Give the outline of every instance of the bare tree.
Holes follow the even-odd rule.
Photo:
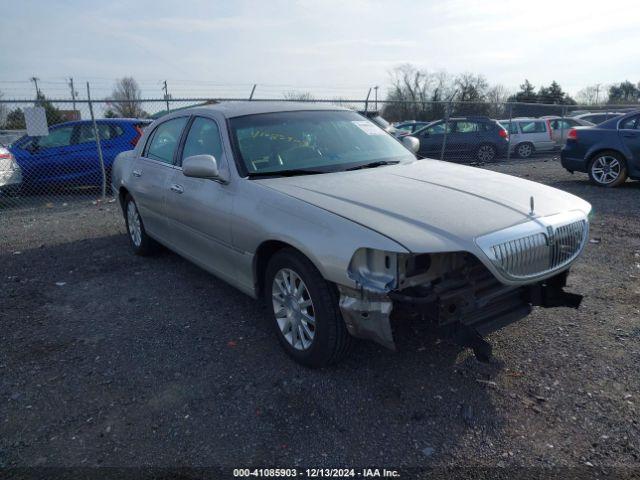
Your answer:
[[[483,75],[470,73],[467,72],[457,76],[454,83],[457,91],[456,94],[456,100],[463,102],[484,102],[489,86],[487,80]]]
[[[309,92],[301,92],[293,90],[291,91],[283,92],[283,99],[290,101],[306,101],[308,102],[314,100],[313,95]]]
[[[141,97],[141,91],[136,80],[132,77],[125,77],[116,81],[112,94],[108,99],[108,110],[105,116],[111,116],[127,118],[143,118],[148,116],[148,113],[144,111],[140,103]]]
[[[490,104],[489,115],[493,118],[504,117],[508,116],[508,109],[505,104],[513,93],[500,83],[489,88],[486,93],[486,101]]]
[[[608,99],[608,92],[606,88],[601,84],[594,84],[586,87],[577,92],[576,99],[579,104],[592,105],[596,105],[603,104],[607,103]]]
[[[8,112],[8,110],[6,104],[0,103],[0,126],[1,126],[5,125]],[[0,100],[4,97],[4,93],[0,92]]]
[[[451,89],[452,82],[450,77],[444,72],[433,74],[425,70],[421,70],[410,64],[405,64],[397,67],[390,72],[391,82],[391,87],[388,91],[387,96],[388,103],[384,109],[384,115],[392,120],[414,119],[419,120],[429,120],[441,116],[437,105],[430,102],[442,101]]]

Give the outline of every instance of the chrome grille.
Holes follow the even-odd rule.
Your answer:
[[[588,233],[588,223],[584,219],[567,224],[556,226],[548,226],[545,231],[531,234],[499,243],[490,246],[491,259],[497,267],[509,277],[515,279],[525,279],[543,275],[566,266],[578,256],[584,246]]]

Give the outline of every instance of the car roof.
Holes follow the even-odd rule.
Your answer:
[[[102,119],[96,119],[96,124],[109,123],[133,123],[137,124],[142,123],[150,123],[153,121],[149,119],[129,118],[104,118]],[[92,124],[92,120],[74,120],[76,121],[63,122],[52,125],[49,125],[49,128],[56,128],[66,126],[70,126],[88,124]]]
[[[239,101],[235,102],[225,102],[187,109],[181,110],[182,115],[191,111],[198,112],[214,111],[219,112],[227,118],[231,118],[257,114],[298,111],[332,111],[330,110],[351,111],[350,109],[335,105],[319,103],[299,102],[247,101]]]

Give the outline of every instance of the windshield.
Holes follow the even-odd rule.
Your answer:
[[[378,162],[414,161],[415,157],[400,143],[375,124],[354,112],[344,111],[303,111],[299,112],[284,112],[244,116],[230,119],[231,135],[240,157],[240,162],[246,174],[254,175],[292,171],[309,170],[309,173],[322,173],[341,170],[355,166]]]

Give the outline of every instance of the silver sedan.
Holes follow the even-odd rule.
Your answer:
[[[274,329],[285,351],[301,364],[315,367],[334,363],[345,355],[354,337],[371,339],[392,349],[396,346],[391,322],[416,319],[472,349],[480,359],[487,359],[492,349],[481,336],[527,315],[533,307],[578,306],[581,296],[563,291],[570,265],[579,257],[588,235],[589,203],[568,193],[528,181],[480,169],[431,160],[417,160],[415,139],[407,138],[403,144],[360,114],[339,107],[289,103],[237,102],[182,110],[161,118],[149,126],[133,151],[121,153],[115,161],[112,173],[113,190],[118,193],[134,253],[150,255],[160,243],[255,298],[265,301]]]

